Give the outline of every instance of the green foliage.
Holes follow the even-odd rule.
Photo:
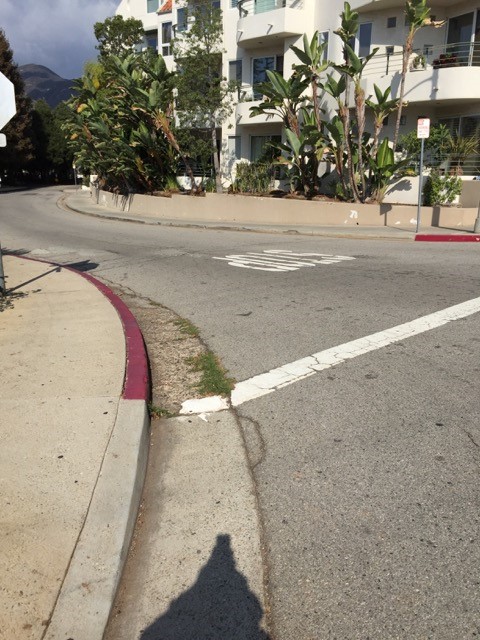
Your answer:
[[[427,153],[425,160],[427,166],[435,166],[439,164],[443,150],[450,136],[449,130],[445,125],[440,124],[431,126],[430,135],[424,142],[424,148]],[[398,149],[404,152],[406,155],[415,157],[420,155],[421,141],[417,136],[416,130],[413,130],[408,133],[401,136],[398,143]]]
[[[112,55],[119,57],[123,57],[131,53],[135,46],[141,43],[144,37],[143,22],[134,18],[125,19],[119,15],[107,18],[104,22],[96,22],[94,26],[94,33],[98,43],[96,47],[99,52],[100,59],[104,61],[107,58]]]
[[[175,173],[179,152],[178,144],[172,129],[173,109],[173,74],[168,71],[162,56],[151,57],[131,53],[123,59],[112,55],[100,74],[94,69],[86,73],[78,83],[78,95],[69,102],[71,110],[69,120],[63,125],[70,138],[69,144],[77,163],[84,171],[98,174],[101,187],[122,192],[162,190]]]
[[[191,158],[199,158],[205,165],[205,152],[202,140],[208,140],[217,186],[217,190],[221,190],[221,182],[217,135],[217,129],[233,111],[233,95],[238,86],[236,82],[229,82],[221,75],[223,47],[223,35],[222,12],[209,0],[197,0],[192,4],[184,4],[185,12],[195,18],[188,30],[178,32],[173,44],[173,52],[178,64],[179,73],[176,80],[178,94],[177,101],[177,115],[180,127],[183,131],[182,139],[187,155]]]
[[[462,181],[460,177],[456,176],[442,176],[437,170],[433,170],[427,179],[423,189],[423,201],[425,206],[430,206],[450,204],[454,201],[456,197],[460,195],[462,190]]]
[[[201,373],[201,380],[197,387],[201,394],[206,395],[229,395],[234,387],[234,380],[228,377],[227,373],[220,363],[215,355],[210,350],[188,360],[188,362],[193,366],[194,370]]]
[[[273,187],[274,173],[274,165],[270,162],[239,162],[236,166],[236,177],[233,186],[231,191],[241,193],[264,194],[269,192]]]
[[[33,159],[33,146],[31,138],[32,134],[31,127],[30,101],[25,95],[24,83],[18,70],[18,66],[14,63],[12,50],[3,30],[0,29],[0,71],[14,84],[17,113],[2,130],[7,139],[7,147],[0,148],[0,175],[6,175],[6,181],[12,183],[22,179],[22,172]]]
[[[34,160],[30,163],[29,168],[34,174],[35,178],[45,182],[59,181],[64,182],[70,180],[71,176],[73,156],[67,145],[67,141],[62,130],[62,126],[69,114],[69,110],[64,103],[60,103],[55,109],[51,109],[45,100],[38,100],[34,105],[31,113],[32,121],[32,140],[34,147]]]

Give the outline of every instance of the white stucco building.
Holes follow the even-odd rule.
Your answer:
[[[339,27],[339,15],[343,8],[343,0],[220,0],[224,24],[224,76],[240,80],[242,86],[236,106],[229,122],[224,124],[222,135],[222,159],[226,175],[236,158],[253,160],[261,154],[265,142],[273,136],[282,136],[282,128],[279,120],[271,116],[249,117],[249,110],[257,98],[255,85],[265,79],[266,69],[276,69],[288,77],[296,57],[290,49],[292,44],[301,47],[304,32],[311,38],[316,30],[327,44],[326,56],[330,61],[342,61],[341,40],[332,32]],[[433,123],[443,122],[462,135],[480,134],[480,5],[473,0],[430,0],[432,24],[422,28],[416,35],[414,47],[426,63],[407,73],[405,100],[410,104],[403,112],[401,133],[414,129],[419,115],[429,116]],[[374,82],[383,89],[392,84],[392,97],[396,97],[400,81],[401,51],[406,32],[403,0],[351,0],[351,7],[359,12],[361,24],[355,46],[359,56],[368,54],[374,47],[379,47],[378,53],[366,67],[363,80],[367,95],[373,94]],[[173,67],[170,44],[174,32],[188,29],[184,11],[174,0],[121,0],[116,14],[143,20],[147,44],[156,48]],[[395,117],[391,117],[383,132],[392,137]]]

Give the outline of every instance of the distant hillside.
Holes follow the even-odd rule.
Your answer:
[[[43,99],[53,108],[58,105],[61,101],[67,100],[74,92],[72,88],[74,81],[62,78],[48,68],[44,66],[33,64],[27,64],[18,67],[25,84],[25,92],[33,101]]]

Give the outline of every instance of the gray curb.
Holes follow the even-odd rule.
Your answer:
[[[107,448],[85,523],[74,552],[44,640],[102,640],[128,551],[143,487],[149,448],[149,417],[145,400],[120,400],[116,421]]]

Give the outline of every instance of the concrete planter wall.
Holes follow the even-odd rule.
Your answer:
[[[160,197],[138,194],[119,196],[108,192],[100,191],[92,194],[100,205],[116,208],[129,214],[169,221],[187,222],[248,225],[319,226],[400,226],[414,229],[416,222],[416,207],[403,205],[360,205],[345,203],[299,200],[223,194],[208,194],[204,197],[197,197],[175,194],[171,197]],[[421,220],[423,225],[457,228],[472,228],[477,214],[476,208],[445,207],[422,207]]]

